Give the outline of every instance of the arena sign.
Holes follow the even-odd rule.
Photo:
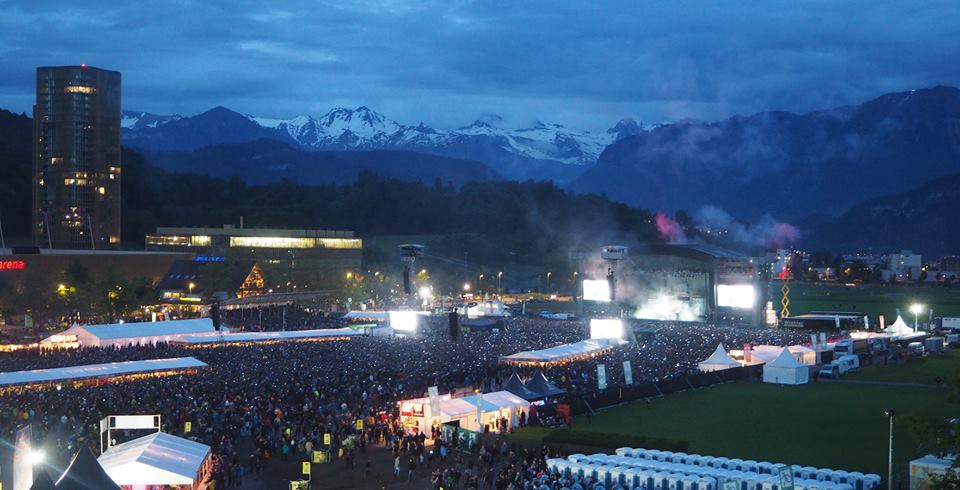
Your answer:
[[[0,271],[15,270],[23,270],[27,267],[25,261],[21,260],[7,260],[3,261],[0,261]]]

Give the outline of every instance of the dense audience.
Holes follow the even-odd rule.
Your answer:
[[[352,453],[374,443],[392,446],[396,454],[395,470],[415,471],[423,455],[423,440],[404,432],[397,419],[397,400],[424,396],[428,386],[438,386],[442,394],[463,386],[495,391],[517,368],[498,364],[499,356],[581,340],[589,333],[585,322],[520,318],[508,320],[498,333],[470,333],[455,341],[444,334],[412,338],[377,336],[360,337],[345,341],[300,342],[196,348],[163,344],[115,349],[88,348],[59,351],[22,350],[0,355],[0,372],[153,358],[193,356],[207,363],[210,368],[192,376],[144,377],[98,386],[60,386],[50,389],[4,390],[0,422],[5,440],[12,441],[17,426],[31,422],[35,439],[63,460],[81,443],[98,448],[98,421],[107,414],[161,414],[164,431],[184,436],[185,422],[191,422],[192,430],[187,435],[212,446],[217,456],[217,489],[233,486],[247,475],[256,476],[261,467],[272,458],[310,455],[313,449],[322,447],[324,433],[332,436],[332,449],[353,465]],[[596,388],[596,365],[606,363],[610,387],[623,382],[622,361],[631,360],[635,382],[665,380],[689,373],[722,342],[729,347],[745,343],[785,345],[804,341],[808,333],[779,330],[738,329],[701,324],[658,323],[656,335],[641,338],[597,358],[545,368],[546,377],[564,389],[580,393]],[[496,487],[528,488],[543,468],[532,456],[513,455],[530,461],[512,463],[496,476]],[[455,477],[491,483],[492,461],[483,471]],[[241,452],[242,440],[252,441],[252,450]],[[438,482],[454,476],[440,472]],[[523,368],[520,375],[532,374],[534,369]],[[360,430],[355,421],[366,421]]]

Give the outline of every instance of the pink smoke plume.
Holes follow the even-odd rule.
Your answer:
[[[656,226],[660,234],[670,244],[686,243],[686,236],[682,226],[669,216],[661,211],[655,215]]]
[[[788,223],[776,222],[771,230],[768,243],[776,248],[780,248],[790,243],[794,242],[799,238],[800,234],[799,230],[794,226]]]

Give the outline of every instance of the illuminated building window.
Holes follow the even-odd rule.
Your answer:
[[[206,246],[210,246],[212,242],[212,238],[210,236],[200,235],[195,235],[191,237],[191,246],[199,246],[197,247]]]
[[[82,179],[67,178],[69,179],[64,179],[64,185],[84,186],[89,184],[89,180],[80,178]]]
[[[97,192],[101,195],[105,195],[105,187],[98,187],[97,190]]]
[[[92,94],[96,92],[96,90],[94,87],[77,85],[64,86],[64,93],[73,93]]]
[[[237,247],[264,248],[294,248],[298,249],[313,248],[316,246],[316,239],[312,238],[280,237],[230,237],[230,247]]]
[[[326,238],[284,237],[230,237],[230,247],[267,248],[277,248],[300,249],[315,248],[352,249],[358,249],[362,248],[362,239]]]
[[[109,238],[109,243],[114,244],[120,243],[120,238],[117,236],[113,236],[112,234]]]
[[[362,240],[353,238],[352,239],[338,238],[321,238],[317,239],[324,248],[345,249],[358,249],[362,248]]]

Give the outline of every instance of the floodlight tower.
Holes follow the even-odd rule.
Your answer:
[[[411,277],[411,272],[416,259],[423,256],[425,247],[424,245],[416,244],[401,244],[399,247],[401,260],[404,264],[403,281],[404,294],[408,296],[412,294]]]
[[[628,247],[616,245],[609,245],[601,247],[601,258],[605,260],[608,264],[606,277],[608,284],[610,295],[610,302],[616,302],[616,264],[620,261],[627,259]]]

